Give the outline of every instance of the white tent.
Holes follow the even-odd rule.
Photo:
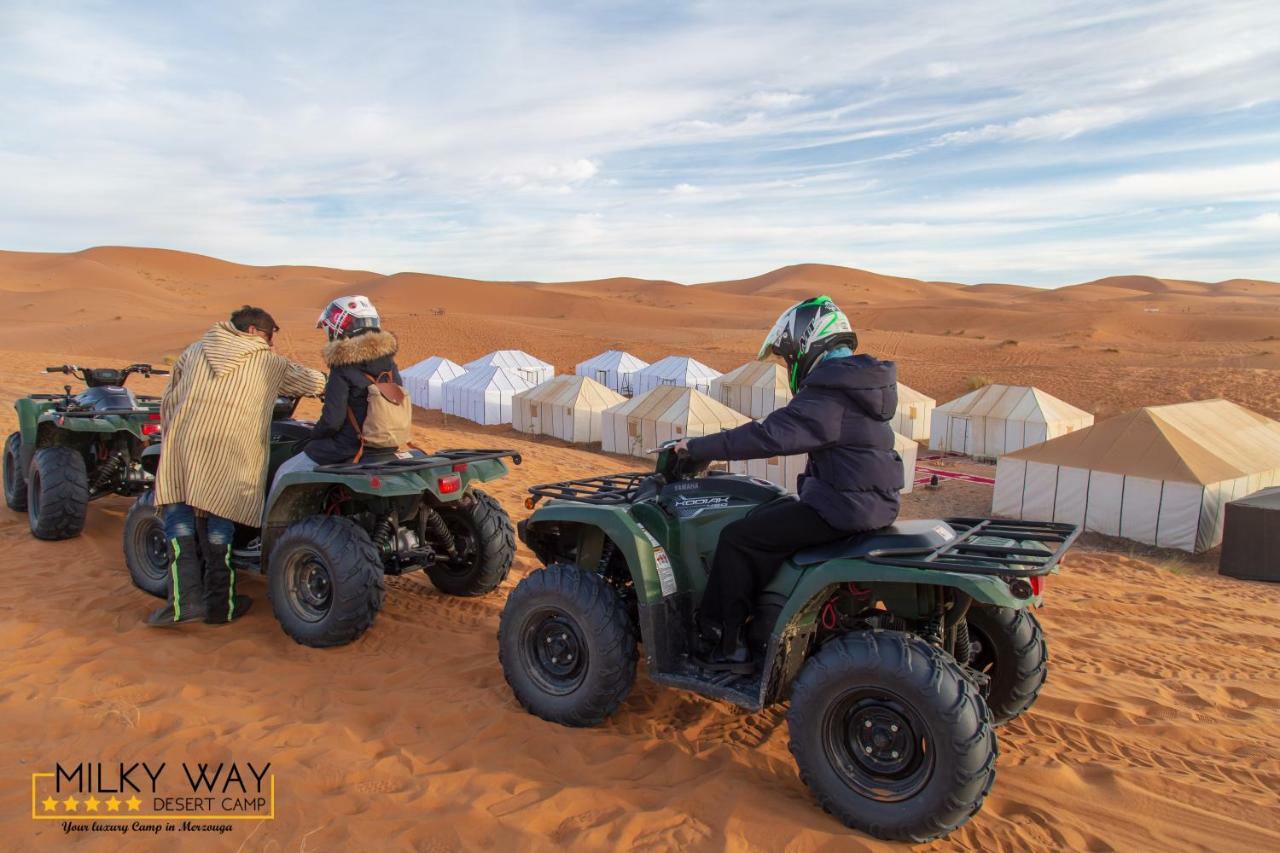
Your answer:
[[[554,366],[521,350],[497,350],[463,365],[468,372],[484,367],[499,367],[522,376],[530,384],[536,385],[551,379],[555,374]]]
[[[575,375],[588,377],[610,389],[629,397],[634,391],[634,374],[640,370],[648,367],[649,363],[623,351],[609,350],[576,365]]]
[[[549,435],[571,442],[586,443],[601,441],[602,413],[608,408],[625,402],[626,398],[592,379],[582,376],[560,376],[514,396],[511,410],[513,427],[521,432]]]
[[[655,449],[664,441],[712,434],[748,422],[748,418],[717,402],[702,392],[690,388],[671,386],[659,386],[639,396],[606,410],[602,416],[602,450],[645,458],[647,450]]]
[[[1137,409],[1034,447],[1003,456],[998,462],[992,512],[999,516],[1073,523],[1101,533],[1192,552],[1206,550],[1221,542],[1224,503],[1280,483],[1280,423],[1223,399]]]
[[[704,393],[709,393],[711,381],[719,377],[720,373],[690,357],[678,356],[668,356],[634,373],[634,393],[639,395],[663,385],[694,388]]]
[[[729,462],[729,470],[734,473],[748,475],[771,482],[793,492],[797,491],[797,482],[807,463],[807,454],[744,461]],[[919,446],[917,442],[896,433],[894,448],[902,458],[904,482],[903,493],[912,492],[914,485],[914,475]]]
[[[901,383],[897,383],[898,401],[895,417],[892,423],[895,432],[914,440],[927,440],[930,436],[932,414],[936,406],[935,400]]]
[[[428,409],[442,409],[444,405],[443,383],[463,375],[466,371],[463,367],[448,359],[438,356],[432,356],[401,371],[401,376],[405,387],[411,397],[413,404]]]
[[[499,424],[510,423],[512,419],[511,406],[514,395],[535,386],[518,373],[491,366],[469,371],[461,376],[444,383],[444,413],[460,416],[480,424]]]
[[[994,458],[1093,425],[1094,416],[1031,386],[988,385],[935,408],[931,421],[929,449],[963,454],[979,458]]]
[[[776,409],[786,405],[792,397],[785,370],[779,363],[752,361],[714,379],[710,383],[710,396],[733,409],[752,418],[762,418]]]

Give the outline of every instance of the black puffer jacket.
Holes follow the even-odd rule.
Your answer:
[[[350,407],[357,423],[363,425],[368,409],[368,387],[371,383],[369,376],[377,377],[389,371],[398,384],[402,381],[394,359],[398,346],[396,338],[388,332],[374,331],[353,338],[333,340],[325,347],[324,358],[329,367],[322,414],[316,425],[313,437],[306,446],[305,453],[318,464],[350,462],[360,449],[360,437],[348,418],[346,410]]]
[[[904,487],[901,459],[894,449],[894,433],[889,425],[897,406],[896,365],[865,354],[822,361],[802,382],[799,392],[787,406],[775,411],[762,420],[713,435],[691,439],[687,448],[695,460],[742,460],[808,453],[810,458],[798,486],[801,501],[812,506],[831,526],[850,532],[876,529],[894,523],[900,507],[899,491]]]

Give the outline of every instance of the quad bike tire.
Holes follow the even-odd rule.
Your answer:
[[[635,682],[638,655],[636,630],[622,598],[599,574],[570,565],[555,564],[528,574],[509,595],[500,619],[498,636],[499,658],[506,679],[520,704],[529,712],[545,720],[576,728],[598,725],[614,713],[627,697]]]
[[[15,431],[7,437],[4,448],[3,471],[4,493],[5,502],[9,509],[22,512],[27,510],[27,481],[21,466],[21,434]]]
[[[515,532],[508,515],[498,501],[482,491],[473,489],[468,493],[469,500],[438,509],[461,549],[461,562],[439,561],[425,570],[432,583],[441,592],[456,596],[477,596],[489,593],[507,577],[515,557]]]
[[[802,778],[823,808],[847,826],[881,839],[921,843],[946,835],[964,823],[979,810],[994,781],[997,744],[991,716],[980,693],[949,654],[908,633],[874,630],[851,633],[830,641],[805,663],[795,683],[788,718],[791,750]]]
[[[271,551],[268,573],[268,589],[274,613],[284,632],[299,644],[319,648],[348,644],[359,638],[372,624],[383,605],[385,589],[381,559],[367,532],[350,519],[336,516],[312,516],[293,523],[283,533]]]
[[[167,598],[169,582],[169,551],[163,523],[156,508],[154,491],[149,491],[136,498],[125,516],[123,542],[124,557],[133,583],[140,590],[161,598]]]
[[[79,535],[84,529],[89,499],[89,481],[84,459],[79,451],[68,447],[55,446],[36,449],[28,475],[27,505],[30,530],[35,537],[44,540],[65,540]]]
[[[975,647],[969,665],[989,678],[984,694],[996,726],[1009,722],[1028,710],[1036,700],[1047,678],[1048,650],[1043,631],[1031,609],[1018,609],[990,606],[975,606],[970,608],[966,616],[970,638]]]

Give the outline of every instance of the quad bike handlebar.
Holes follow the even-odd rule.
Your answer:
[[[170,375],[171,371],[144,363],[135,363],[122,368],[91,368],[70,364],[49,366],[44,369],[45,373],[61,373],[77,377],[91,387],[106,385],[124,385],[130,375],[137,374],[145,377]]]

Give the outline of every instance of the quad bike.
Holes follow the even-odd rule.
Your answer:
[[[976,813],[993,783],[997,744],[993,726],[1027,710],[1045,679],[1046,647],[1030,608],[1041,605],[1045,581],[1079,533],[1072,525],[962,518],[910,521],[796,553],[759,597],[747,632],[758,669],[750,675],[706,671],[691,660],[693,626],[713,553],[724,526],[766,503],[796,498],[762,479],[703,471],[667,446],[660,451],[655,473],[627,473],[535,486],[525,504],[535,512],[519,525],[520,537],[546,566],[523,579],[508,597],[499,625],[499,655],[506,679],[523,707],[541,718],[571,726],[596,725],[616,711],[634,685],[640,643],[651,679],[756,711],[789,699],[790,747],[803,779],[823,807],[847,825],[881,838],[919,842],[945,835]]]
[[[74,395],[69,384],[61,394],[33,394],[15,401],[20,429],[9,436],[4,447],[3,477],[5,502],[10,509],[27,512],[31,532],[39,539],[60,540],[78,536],[83,530],[89,501],[111,494],[134,496],[150,487],[153,478],[140,465],[141,452],[160,435],[159,397],[139,396],[124,387],[129,376],[136,374],[146,378],[170,373],[146,364],[135,364],[122,368],[84,368],[73,365],[50,366],[45,372],[66,374],[84,381],[86,389]]]
[[[261,528],[238,525],[230,559],[236,570],[266,574],[274,614],[285,632],[299,644],[326,648],[353,642],[370,627],[384,602],[384,577],[422,569],[440,591],[457,596],[478,596],[495,589],[509,572],[515,553],[515,533],[502,505],[473,485],[507,475],[506,457],[520,465],[521,455],[511,450],[445,450],[434,453],[416,450],[367,452],[359,463],[320,466],[311,471],[286,473],[269,491]],[[124,554],[133,582],[138,588],[162,598],[167,594],[168,554],[163,525],[154,505],[154,492],[139,497],[125,519]],[[279,466],[302,448],[315,425],[292,417],[298,400],[281,397],[273,415],[268,483]],[[146,451],[142,462],[153,472],[157,469],[162,445]]]

